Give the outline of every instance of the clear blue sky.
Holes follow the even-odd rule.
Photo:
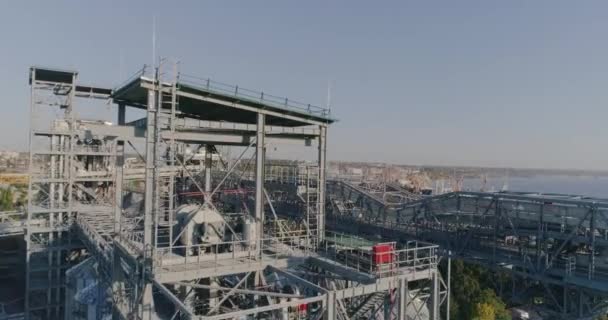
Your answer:
[[[332,83],[332,113],[341,120],[329,132],[330,159],[384,161],[396,163],[421,164],[608,169],[608,107],[608,1],[439,1],[99,1],[14,1],[4,4],[0,16],[0,95],[0,148],[24,148],[27,144],[28,102],[27,67],[34,64],[78,69],[82,81],[102,85],[115,85],[124,76],[151,60],[152,17],[157,16],[158,54],[182,60],[182,71],[202,75],[316,104],[325,104],[328,80]]]

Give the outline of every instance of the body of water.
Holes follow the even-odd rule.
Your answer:
[[[554,193],[578,195],[603,198],[608,199],[608,177],[584,176],[550,175],[537,175],[528,177],[511,177],[507,178],[493,177],[487,177],[485,191],[497,191],[501,190],[505,184],[508,191],[538,192],[543,193]],[[480,191],[483,182],[481,178],[476,179],[468,178],[463,180],[463,189],[471,191]]]

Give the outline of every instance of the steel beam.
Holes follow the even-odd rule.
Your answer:
[[[123,103],[119,103],[118,106],[118,112],[117,121],[118,125],[125,125],[126,115],[126,105]]]
[[[264,188],[265,148],[265,115],[258,112],[257,117],[256,154],[256,170],[255,193],[255,220],[258,225],[257,237],[258,241],[257,250],[259,255],[261,252],[262,240],[263,236],[264,212]]]
[[[232,319],[239,318],[246,315],[253,315],[265,312],[282,309],[290,307],[294,307],[299,305],[312,303],[321,301],[325,299],[325,296],[315,296],[317,297],[312,297],[300,299],[294,299],[290,301],[278,303],[266,306],[260,306],[250,309],[241,310],[218,315],[210,316],[202,316],[198,318],[201,320],[209,320]]]
[[[326,207],[325,209],[326,193],[326,162],[327,140],[327,126],[321,125],[323,126],[319,126],[318,161],[319,174],[318,189],[319,187],[317,218],[317,225],[318,230],[317,232],[319,244],[323,241],[325,233],[325,215]]]
[[[194,317],[194,316],[188,307],[180,300],[170,291],[162,284],[156,281],[153,281],[154,287],[155,287],[180,310],[185,313],[186,316],[190,318]]]

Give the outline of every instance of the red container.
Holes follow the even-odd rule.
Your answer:
[[[393,252],[394,250],[393,245],[389,244],[379,244],[373,246],[373,251],[374,263],[377,264],[385,264],[393,262]]]

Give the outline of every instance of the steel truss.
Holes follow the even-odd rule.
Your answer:
[[[76,86],[77,72],[56,70],[51,77],[46,69],[31,67],[30,72],[31,98],[29,188],[29,195],[25,227],[26,257],[26,274],[25,315],[27,319],[56,319],[63,316],[66,287],[66,271],[81,261],[86,254],[81,243],[72,229],[83,221],[93,219],[92,223],[99,224],[98,229],[88,238],[100,242],[109,238],[112,227],[105,224],[111,217],[114,206],[114,189],[115,175],[113,171],[95,171],[115,164],[116,158],[116,140],[99,140],[78,130],[79,123],[76,119],[74,105],[77,97],[99,98],[99,94],[85,93],[85,88]]]
[[[156,68],[144,67],[125,83],[112,90],[77,85],[77,72],[37,68],[31,70],[32,98],[30,153],[30,194],[25,230],[27,253],[27,279],[26,314],[27,319],[84,319],[93,312],[97,318],[107,314],[117,319],[226,319],[256,315],[271,319],[439,319],[439,305],[448,297],[437,267],[437,246],[413,242],[405,246],[391,243],[381,260],[371,251],[368,240],[328,233],[325,227],[326,195],[325,163],[327,127],[333,121],[325,111],[261,93],[253,98],[250,91],[205,80],[198,84],[192,78],[180,73],[177,65],[164,58]],[[195,242],[189,241],[189,217],[177,211],[183,203],[194,205],[196,209],[219,213],[229,236],[211,241]],[[118,125],[79,119],[75,108],[76,97],[112,100],[118,105]],[[305,146],[316,145],[317,161],[310,163],[266,160],[267,145],[284,141],[298,142]],[[242,147],[243,151],[237,158],[224,159],[217,149],[224,145]],[[145,109],[145,118],[126,123],[126,107]],[[235,230],[232,225],[235,215],[253,226],[251,231]],[[127,153],[136,153],[142,167],[128,165],[124,158]],[[205,151],[203,160],[193,160],[192,148]],[[192,105],[216,108],[208,114],[192,109]],[[91,276],[96,280],[82,289],[82,276]],[[49,113],[55,119],[49,127]]]
[[[530,302],[530,297],[543,295],[546,303],[551,305],[556,314],[566,319],[603,314],[607,311],[608,281],[608,258],[605,251],[608,241],[608,200],[564,195],[502,192],[498,193],[458,192],[435,196],[393,207],[389,210],[368,193],[337,180],[330,183],[329,197],[340,203],[346,199],[358,198],[364,210],[345,210],[341,207],[332,206],[331,226],[343,226],[354,222],[363,231],[406,236],[437,243],[441,246],[441,254],[481,265],[510,274],[525,282],[513,280],[511,287],[511,299],[516,303]],[[504,284],[497,285],[498,292],[503,292]]]
[[[206,80],[197,85],[168,60],[162,60],[156,68],[145,67],[122,85],[112,90],[77,85],[77,72],[37,68],[31,68],[32,101],[30,147],[30,179],[27,217],[24,224],[27,256],[26,319],[81,319],[111,315],[115,319],[227,319],[255,315],[270,319],[439,319],[439,307],[447,297],[445,286],[438,271],[436,245],[413,242],[403,246],[391,242],[380,261],[371,249],[369,241],[352,236],[329,233],[325,230],[326,191],[325,174],[327,127],[332,121],[325,111],[261,93],[252,103],[252,92]],[[229,237],[213,242],[184,242],[185,222],[178,215],[178,207],[184,203],[196,203],[197,208],[221,213]],[[317,161],[311,163],[266,160],[267,145],[293,140],[307,146],[316,145]],[[118,105],[118,124],[78,119],[75,98],[111,100]],[[246,236],[245,230],[234,230],[228,222],[235,213],[254,222],[256,237]],[[243,147],[243,152],[236,158],[224,159],[217,149],[223,145]],[[145,118],[126,123],[126,107],[145,109]],[[216,113],[192,115],[191,105],[199,103],[216,108]],[[143,163],[143,167],[130,167],[125,160],[125,154],[134,152]],[[188,150],[205,150],[205,158],[196,163]],[[82,288],[82,277],[96,279]],[[145,145],[144,153],[136,148]],[[141,195],[141,206],[135,201]]]

